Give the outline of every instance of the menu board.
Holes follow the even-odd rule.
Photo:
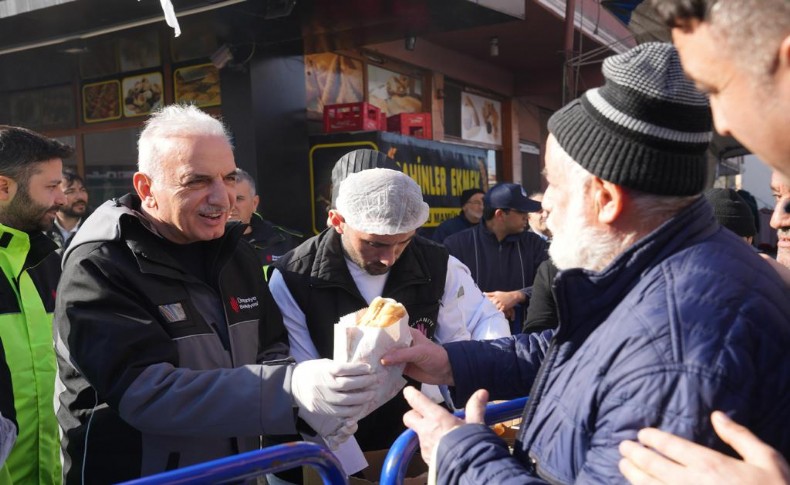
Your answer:
[[[191,103],[201,107],[215,106],[221,104],[221,95],[219,70],[212,64],[204,64],[176,69],[174,73],[174,91],[175,103]]]
[[[124,95],[124,117],[144,116],[161,106],[163,94],[162,83],[162,74],[158,72],[155,72],[124,78],[122,82],[122,88]]]
[[[121,84],[117,79],[103,82],[85,84],[82,89],[83,119],[85,123],[91,123],[112,120],[118,120],[121,116]]]

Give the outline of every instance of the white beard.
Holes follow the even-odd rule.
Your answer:
[[[582,192],[576,192],[568,207],[568,213],[565,218],[557,223],[550,216],[547,225],[553,236],[549,251],[549,255],[558,269],[582,268],[593,271],[601,271],[622,251],[623,243],[622,238],[615,233],[594,226],[584,215],[584,208],[587,202]]]

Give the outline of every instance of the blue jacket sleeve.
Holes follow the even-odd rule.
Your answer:
[[[488,390],[492,400],[512,399],[524,396],[528,394],[550,342],[554,334],[554,330],[547,330],[541,333],[523,334],[487,341],[464,341],[445,344],[452,370],[455,386],[451,390],[455,404],[461,408],[476,390],[483,388]]]
[[[470,424],[459,427],[445,435],[440,441],[437,456],[437,483],[448,484],[464,484],[473,485],[489,483],[494,484],[546,484],[542,479],[530,475],[525,467],[509,453],[506,443],[494,434],[487,426],[479,424]]]

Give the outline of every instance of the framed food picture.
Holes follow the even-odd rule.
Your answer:
[[[502,123],[501,108],[501,102],[496,100],[466,92],[462,94],[461,114],[462,124],[462,140],[475,141],[495,145],[502,145],[502,134],[501,127]]]
[[[363,78],[364,71],[362,62],[353,58],[332,53],[304,55],[306,87],[306,102],[308,119],[322,119],[324,106],[335,104],[354,103],[364,101]]]
[[[125,117],[145,116],[155,109],[161,107],[163,95],[162,82],[162,74],[158,72],[153,72],[140,75],[124,78],[122,82],[124,113]]]
[[[116,120],[121,118],[121,86],[118,80],[107,81],[85,84],[82,89],[83,119],[85,123],[91,123],[112,120]]]
[[[371,104],[377,107],[388,116],[404,113],[417,113],[423,111],[422,90],[422,80],[417,76],[409,75],[393,71],[368,64],[367,69],[368,99]]]
[[[174,73],[174,91],[176,103],[190,103],[202,107],[221,105],[221,94],[219,70],[212,64],[209,63],[176,69]]]

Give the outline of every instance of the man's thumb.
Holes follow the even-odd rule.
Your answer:
[[[484,389],[479,389],[470,397],[465,408],[466,416],[466,422],[469,423],[483,424],[484,422],[486,406],[488,402],[489,393]]]

